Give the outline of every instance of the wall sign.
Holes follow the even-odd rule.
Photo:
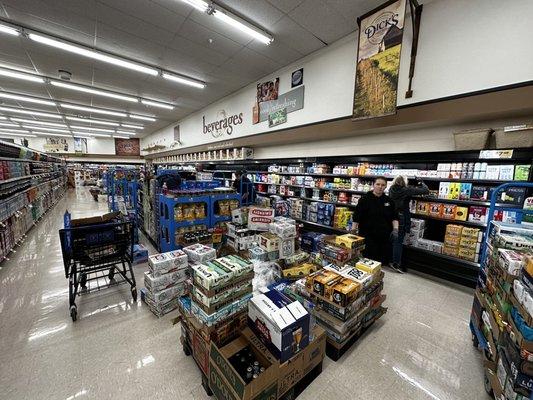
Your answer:
[[[48,152],[68,152],[69,147],[68,144],[67,140],[63,138],[55,138],[49,137],[45,139],[44,149]]]
[[[279,88],[279,77],[275,79],[276,80],[257,84],[257,97],[256,101],[259,103],[266,101],[276,100],[278,98]]]
[[[140,142],[139,138],[121,139],[115,138],[115,151],[116,155],[123,156],[136,156],[140,155]]]
[[[398,77],[400,65],[400,57],[403,35],[406,0],[398,0],[384,4],[378,9],[360,19],[359,36],[353,118],[360,119],[378,117],[396,113]]]
[[[513,149],[509,149],[507,150],[481,150],[480,152],[479,159],[511,159],[513,155]]]
[[[203,125],[203,134],[211,134],[212,137],[217,138],[223,136],[224,134],[229,135],[233,134],[234,126],[239,125],[243,123],[243,113],[228,116],[225,110],[220,110],[217,114],[217,119],[213,122],[206,122],[205,115],[202,117]]]
[[[291,87],[293,88],[303,84],[303,68],[300,69],[295,71],[294,71],[291,76]]]
[[[269,126],[270,128],[287,122],[287,110],[288,109],[284,108],[283,109],[273,112],[275,113],[270,114],[268,119],[269,121]]]
[[[304,108],[304,90],[305,86],[302,85],[286,93],[279,95],[277,100],[268,101],[263,103],[259,104],[259,122],[267,121],[270,114],[271,114],[282,109],[286,109],[287,114]]]
[[[75,153],[80,154],[85,154],[88,152],[87,147],[87,139],[85,138],[80,138],[74,137],[74,149]]]

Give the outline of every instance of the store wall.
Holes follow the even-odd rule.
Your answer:
[[[96,154],[115,155],[115,148],[114,139],[110,138],[95,138],[87,140],[87,154]],[[28,138],[28,147],[32,148],[39,151],[46,152],[44,146],[46,142],[46,138],[39,137],[37,138]],[[71,138],[66,138],[68,146],[68,153],[74,153],[74,140]]]
[[[533,35],[533,25],[528,21],[533,12],[533,0],[435,0],[424,5],[415,75],[413,83],[414,96],[410,99],[403,98],[406,89],[412,31],[409,17],[407,20],[401,66],[398,105],[404,105],[521,82],[533,80],[533,54],[529,51],[530,39]],[[351,114],[353,99],[357,34],[355,33],[259,81],[266,81],[280,76],[280,94],[290,90],[290,73],[303,66],[305,91],[304,109],[288,114],[288,122],[270,130],[267,122],[252,125],[252,109],[256,92],[256,84],[249,85],[236,93],[142,140],[141,148],[153,144],[172,145],[174,126],[179,123],[180,127],[182,148],[213,142],[228,141],[235,138],[347,116]],[[219,120],[223,109],[228,116],[243,113],[243,123],[234,127],[233,132],[216,138],[203,132],[203,116],[208,123]],[[365,136],[366,140],[379,142],[379,136]]]

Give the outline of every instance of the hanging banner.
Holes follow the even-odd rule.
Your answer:
[[[68,152],[69,147],[66,139],[60,138],[51,137],[47,137],[46,139],[45,137],[45,143],[43,146],[45,151],[48,152]]]
[[[138,138],[125,139],[121,139],[115,138],[115,154],[121,156],[136,156],[140,155],[140,142]]]
[[[74,137],[74,152],[77,154],[85,154],[88,152],[87,149],[87,140],[86,138],[82,138]]]
[[[400,57],[403,34],[406,3],[406,0],[394,0],[386,3],[377,9],[359,18],[359,36],[354,103],[353,119],[362,119],[378,117],[396,113],[398,79],[400,64]]]

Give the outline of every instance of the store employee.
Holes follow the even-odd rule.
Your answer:
[[[235,172],[235,180],[232,186],[236,191],[242,195],[242,204],[250,204],[255,202],[255,191],[252,183],[246,175],[245,171],[240,170]]]
[[[385,177],[377,177],[374,181],[373,190],[363,195],[355,209],[354,216],[354,228],[359,234],[365,238],[365,249],[363,253],[365,257],[379,261],[384,265],[389,264],[391,249],[391,241],[398,236],[398,227],[399,229],[398,215],[394,203],[391,198],[384,194],[387,183]]]

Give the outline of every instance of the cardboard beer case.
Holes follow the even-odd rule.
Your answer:
[[[188,278],[188,274],[186,269],[180,269],[160,276],[155,279],[149,271],[145,272],[144,277],[144,282],[145,286],[149,291],[154,292],[160,291],[175,285],[184,281]]]

